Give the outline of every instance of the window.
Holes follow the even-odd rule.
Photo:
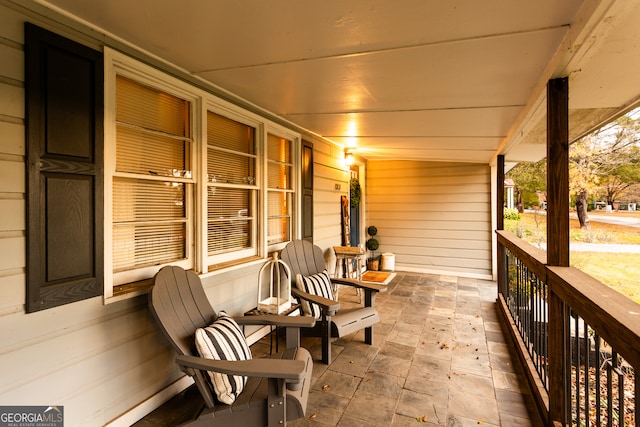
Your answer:
[[[299,209],[296,161],[301,136],[251,113],[107,48],[105,52],[106,68],[105,149],[105,236],[107,251],[105,258],[105,299],[119,299],[122,292],[130,294],[131,283],[148,281],[163,265],[174,264],[205,273],[229,266],[264,259],[271,251],[279,249],[299,233],[296,215]]]
[[[257,170],[256,128],[250,126],[212,112],[207,111],[207,170],[206,174],[207,188],[207,254],[211,262],[224,262],[239,258],[257,255],[256,220],[258,195]]]
[[[189,246],[192,227],[189,208],[193,184],[190,155],[192,146],[190,113],[191,103],[178,97],[144,85],[124,77],[116,76],[115,147],[115,170],[112,175],[112,251],[113,271],[116,284],[143,278],[137,274],[126,274],[132,271],[144,272],[145,268],[180,262],[187,268],[191,267]]]
[[[267,194],[267,241],[269,245],[287,242],[291,239],[293,186],[292,141],[268,132],[267,139],[267,171],[268,177]]]

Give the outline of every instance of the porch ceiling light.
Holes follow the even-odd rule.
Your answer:
[[[346,165],[351,166],[354,162],[354,156],[347,147],[345,150],[345,152],[344,157]]]

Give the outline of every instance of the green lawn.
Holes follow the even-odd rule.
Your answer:
[[[640,304],[640,254],[620,253],[584,252],[570,251],[570,264],[575,267],[583,271]]]
[[[570,264],[585,272],[638,303],[640,303],[640,254],[605,252],[586,252],[570,251]],[[640,245],[640,229],[631,227],[601,223],[591,220],[591,230],[581,230],[577,220],[570,219],[570,241],[578,243],[629,244]],[[523,213],[520,220],[505,220],[505,229],[513,233],[534,245],[546,242],[546,215],[532,213]],[[640,213],[625,213],[614,213],[614,215],[638,216]]]

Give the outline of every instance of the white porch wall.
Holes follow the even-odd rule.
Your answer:
[[[335,256],[332,246],[341,245],[342,238],[341,195],[349,196],[349,176],[348,167],[344,163],[344,153],[343,149],[329,142],[317,139],[313,141],[314,147],[314,244],[321,248],[325,256],[325,261],[331,275],[335,266]]]
[[[45,18],[41,23],[29,10],[23,13],[8,7],[0,0],[0,379],[0,405],[63,405],[65,413],[65,426],[99,426],[120,420],[119,425],[127,425],[161,402],[157,394],[183,376],[175,367],[173,354],[148,313],[145,296],[104,305],[99,297],[29,314],[24,313],[26,278],[25,168],[24,25],[26,19],[56,32],[57,24]],[[314,179],[315,240],[325,251],[329,265],[333,266],[333,246],[339,244],[341,232],[340,195],[348,194],[348,173],[343,169],[341,148],[321,139],[307,136],[314,144]],[[262,263],[255,263],[248,266],[203,276],[205,289],[215,308],[235,315],[255,306],[257,297],[257,273]],[[134,409],[145,402],[150,402],[140,411]],[[134,408],[129,418],[119,418]],[[60,34],[69,30],[61,26]]]
[[[152,396],[182,376],[173,363],[173,356],[147,312],[146,298],[140,297],[106,306],[99,297],[27,315],[24,310],[26,291],[25,155],[24,40],[23,26],[27,17],[0,4],[0,379],[0,405],[64,405],[66,426],[102,426]]]
[[[378,228],[379,253],[388,252],[395,253],[396,270],[438,273],[492,279],[491,252],[491,215],[490,166],[476,164],[404,161],[368,161],[367,166],[367,226],[373,225]]]

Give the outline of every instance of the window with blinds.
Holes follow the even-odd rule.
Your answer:
[[[115,301],[143,291],[148,282],[163,265],[176,265],[202,274],[260,260],[279,249],[296,236],[298,207],[297,186],[300,134],[211,94],[110,49],[105,48],[105,171],[105,250],[105,301]]]
[[[207,248],[209,257],[216,256],[221,260],[227,260],[232,257],[257,255],[256,237],[257,229],[255,218],[258,192],[257,179],[256,129],[250,126],[209,111],[207,117]],[[224,254],[228,256],[222,257],[218,256]]]
[[[115,273],[184,260],[189,257],[188,244],[192,227],[188,207],[193,184],[190,157],[192,141],[190,119],[191,102],[120,76],[116,76],[116,155],[112,189],[113,229],[113,269]]]
[[[267,244],[271,245],[289,241],[291,237],[291,226],[293,194],[292,163],[292,141],[270,133],[267,136],[266,152],[267,156]]]

